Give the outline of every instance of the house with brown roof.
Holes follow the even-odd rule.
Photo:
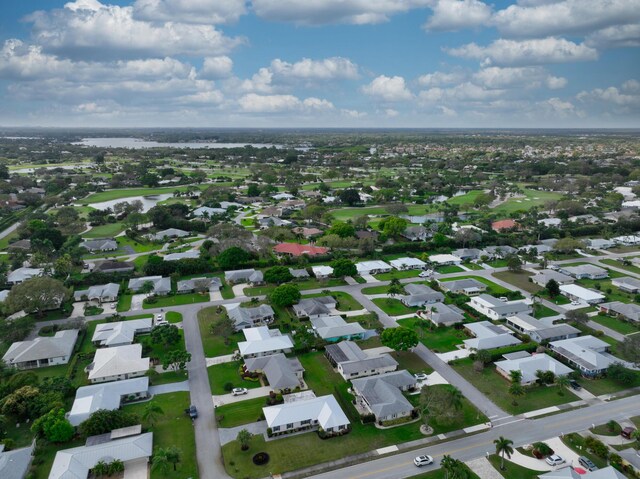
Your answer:
[[[296,243],[280,243],[273,248],[273,250],[276,254],[283,255],[288,255],[294,257],[299,257],[303,255],[314,256],[327,254],[329,252],[329,248],[323,247],[319,247],[311,245],[304,245]]]
[[[510,219],[505,219],[503,220],[496,221],[491,224],[492,231],[493,230],[497,232],[500,232],[512,229],[517,227],[518,226],[516,222],[514,220]]]

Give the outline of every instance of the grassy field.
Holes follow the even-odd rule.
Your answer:
[[[408,318],[397,321],[399,325],[415,330],[418,335],[420,341],[428,348],[437,353],[441,353],[458,350],[457,345],[461,344],[463,340],[468,338],[462,330],[457,330],[452,327],[447,327],[429,328],[429,323],[419,318]]]
[[[516,273],[508,271],[503,271],[494,273],[492,275],[499,279],[515,286],[530,293],[534,294],[542,290],[543,288],[528,280],[529,277],[534,275],[528,272],[524,272]]]
[[[194,186],[178,186],[174,187],[144,188],[133,188],[109,190],[92,194],[81,200],[81,204],[96,203],[120,199],[136,196],[146,196],[164,194],[173,194],[174,191],[185,191],[189,188],[193,188]],[[195,186],[197,189],[202,187]]]
[[[453,197],[446,201],[451,205],[456,205],[464,207],[469,207],[473,205],[478,196],[479,196],[485,192],[482,190],[471,190],[465,194],[460,196]]]
[[[124,231],[125,227],[122,223],[108,223],[108,224],[97,226],[92,227],[89,231],[81,235],[86,238],[111,238]]]
[[[334,291],[329,294],[337,299],[337,305],[336,309],[339,311],[355,311],[363,309],[362,305],[357,301],[349,294],[344,292],[338,291]],[[314,297],[327,296],[323,293],[317,293],[310,295],[304,295],[303,298],[310,298]]]
[[[536,318],[542,318],[546,317],[555,316],[559,314],[559,313],[546,306],[545,305],[540,303],[536,303],[534,306],[534,312],[533,316]]]
[[[230,383],[235,387],[243,387],[249,389],[260,387],[261,383],[258,381],[249,381],[242,379],[239,373],[240,362],[230,362],[207,367],[207,369],[212,395],[221,395],[229,393],[230,391],[224,388],[225,384]]]
[[[399,279],[408,278],[413,278],[418,277],[421,271],[419,270],[406,270],[402,271],[394,271],[387,273],[382,273],[373,276],[380,281],[389,281],[395,278]]]
[[[118,299],[117,307],[116,308],[117,312],[125,312],[130,310],[131,308],[132,296],[131,294],[121,294]]]
[[[510,290],[491,281],[483,277],[478,276],[472,275],[461,276],[452,278],[444,278],[440,280],[443,282],[448,282],[456,280],[467,279],[473,279],[479,281],[487,286],[487,293],[492,294],[504,294],[510,292]]]
[[[577,396],[565,389],[562,390],[555,386],[547,387],[540,387],[536,386],[526,387],[526,395],[517,399],[517,405],[513,405],[513,398],[508,394],[509,382],[497,373],[493,364],[487,365],[483,371],[479,373],[474,370],[471,358],[458,361],[453,368],[470,382],[498,406],[514,415],[579,400]]]
[[[445,266],[440,266],[435,268],[436,273],[445,274],[463,272],[464,270],[458,266],[454,265],[449,265]]]
[[[521,210],[528,210],[534,207],[544,206],[545,202],[562,199],[562,194],[554,192],[532,190],[530,189],[524,189],[523,192],[525,198],[512,198],[494,208],[493,211],[499,214],[509,214]]]
[[[205,357],[214,357],[231,354],[237,349],[237,343],[244,340],[244,335],[240,332],[236,333],[230,337],[228,343],[220,336],[213,335],[210,331],[210,325],[224,314],[224,309],[217,313],[218,307],[212,306],[198,311],[198,320]]]
[[[154,397],[153,402],[162,408],[164,413],[157,422],[150,430],[154,432],[154,449],[175,446],[181,450],[181,461],[177,466],[176,473],[171,468],[165,475],[155,470],[151,474],[151,479],[180,479],[188,477],[197,478],[198,474],[195,453],[195,443],[194,430],[191,419],[183,411],[190,406],[189,392],[178,392],[176,393],[162,394]],[[141,416],[146,403],[123,406],[126,412],[134,413]]]
[[[390,215],[390,213],[386,210],[384,206],[372,206],[374,207],[348,208],[343,208],[331,210],[330,212],[334,219],[340,221],[346,221],[360,216],[369,215]],[[424,215],[429,209],[424,205],[420,205],[406,204],[408,212],[402,214],[411,215]]]
[[[580,384],[588,391],[597,396],[607,394],[617,393],[624,390],[640,386],[640,371],[632,371],[635,380],[630,384],[621,384],[607,377],[595,379],[581,379]]]
[[[629,271],[638,274],[640,274],[640,267],[638,267],[634,265],[626,265],[619,261],[611,259],[602,259],[601,262],[605,264]]]
[[[382,294],[387,294],[388,292],[389,286],[387,285],[381,285],[379,286],[375,286],[364,288],[362,289],[362,293],[367,295]]]
[[[501,458],[497,455],[494,454],[489,457],[489,461],[493,466],[503,477],[511,479],[511,478],[518,479],[537,479],[542,472],[529,469],[514,463],[505,458],[505,470],[500,470]]]
[[[181,294],[162,296],[156,296],[154,302],[149,302],[146,298],[143,303],[143,309],[147,309],[162,308],[192,304],[209,301],[209,294],[191,293],[189,294]]]
[[[219,427],[226,428],[234,427],[256,421],[260,419],[262,415],[262,408],[266,406],[266,399],[263,397],[241,401],[217,407],[215,410],[216,419]]]
[[[336,286],[341,286],[347,284],[344,280],[336,278],[332,278],[325,280],[320,280],[313,278],[307,280],[292,282],[301,290],[318,289]],[[278,285],[266,285],[264,286],[246,288],[244,291],[247,296],[269,295]]]
[[[375,304],[383,310],[383,311],[391,316],[396,316],[414,313],[420,309],[418,308],[411,308],[404,305],[400,300],[392,298],[377,298],[372,300]]]
[[[636,333],[640,330],[637,325],[633,323],[621,320],[614,317],[608,316],[602,316],[598,314],[598,315],[591,317],[590,319],[599,324],[620,333],[625,335],[630,334]]]
[[[183,317],[181,313],[173,311],[168,311],[165,316],[166,320],[170,323],[178,323],[182,321]]]

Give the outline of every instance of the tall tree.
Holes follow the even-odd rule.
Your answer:
[[[247,429],[243,429],[238,432],[237,439],[241,446],[241,449],[244,451],[249,449],[249,446],[252,435]]]
[[[163,409],[154,401],[151,401],[146,404],[143,410],[142,415],[142,419],[150,426],[148,427],[152,427],[156,422],[164,413]]]
[[[382,344],[396,351],[406,351],[418,345],[418,337],[414,330],[403,327],[393,328],[385,329],[380,336]]]
[[[6,303],[9,311],[15,312],[23,310],[29,313],[33,312],[42,315],[45,311],[58,308],[70,298],[70,291],[58,280],[48,277],[36,277],[13,286],[7,298]]]
[[[496,453],[501,456],[501,467],[500,465],[501,470],[505,470],[505,463],[504,465],[505,456],[511,459],[511,455],[514,453],[513,442],[509,439],[507,439],[501,436],[499,438],[493,441],[495,445]]]

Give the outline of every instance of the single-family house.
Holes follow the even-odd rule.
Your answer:
[[[263,304],[256,307],[248,308],[235,304],[233,305],[228,305],[227,310],[229,318],[234,322],[236,331],[248,328],[270,324],[274,319],[275,313],[270,305]]]
[[[463,294],[470,297],[472,296],[476,296],[486,291],[487,285],[473,278],[468,278],[464,279],[448,281],[440,280],[439,285],[443,291],[455,294]]]
[[[25,281],[33,278],[42,276],[44,273],[44,268],[39,268],[21,267],[16,269],[8,274],[6,282],[11,285],[15,284],[19,284]]]
[[[480,257],[486,256],[490,259],[502,259],[509,255],[517,253],[519,251],[515,248],[507,245],[502,245],[498,246],[488,246],[483,249]]]
[[[477,322],[465,324],[465,330],[475,337],[463,341],[466,349],[480,350],[491,349],[519,344],[522,342],[514,336],[512,331],[501,325],[496,325],[488,321]]]
[[[410,241],[425,241],[431,237],[431,233],[430,230],[423,226],[419,225],[417,226],[409,226],[405,228],[401,235],[402,236]]]
[[[419,312],[419,317],[429,320],[437,326],[450,326],[464,321],[464,312],[459,308],[453,304],[449,305],[439,302],[432,304],[426,306],[425,311]]]
[[[72,356],[75,344],[80,330],[74,329],[65,330],[59,331],[52,337],[39,336],[32,340],[21,341],[12,343],[8,350],[3,356],[3,360],[7,365],[20,369],[28,369],[44,367],[56,365],[67,364]]]
[[[302,236],[306,239],[310,239],[319,236],[323,234],[323,231],[317,228],[301,227],[296,227],[291,230],[294,234]]]
[[[612,285],[627,293],[638,293],[640,290],[640,279],[635,278],[628,276],[624,276],[626,277],[621,277],[612,279]]]
[[[80,243],[80,247],[84,248],[90,252],[101,252],[114,251],[118,249],[118,242],[114,239],[94,239],[92,240],[86,240]]]
[[[373,260],[371,261],[365,261],[357,263],[356,264],[357,273],[360,275],[364,274],[371,275],[391,272],[392,268],[390,264],[380,260]]]
[[[559,269],[561,273],[569,275],[577,279],[589,279],[593,280],[606,279],[608,276],[608,272],[606,269],[590,264],[582,264],[584,265],[572,266],[564,266]]]
[[[297,269],[293,268],[289,268],[289,271],[293,278],[297,280],[306,279],[310,277],[310,276],[307,270],[303,268]]]
[[[575,282],[575,278],[569,275],[550,269],[543,269],[538,271],[535,275],[531,277],[532,282],[542,287],[546,287],[547,283],[552,279],[556,281],[559,285],[571,284]]]
[[[317,266],[312,266],[311,268],[314,276],[318,279],[326,279],[332,276],[334,271],[334,270],[331,266],[323,265],[319,265]]]
[[[548,227],[558,227],[562,224],[562,219],[558,218],[544,218],[546,219],[542,219],[538,220],[538,224],[541,224]]]
[[[107,283],[109,284],[91,286],[86,290],[79,290],[74,292],[74,301],[95,301],[101,304],[104,303],[117,301],[120,287],[120,285],[116,283]]]
[[[458,265],[463,261],[459,257],[449,254],[437,254],[429,256],[428,261],[434,265],[439,266]]]
[[[280,193],[278,193],[274,195],[272,195],[272,198],[278,201],[286,200],[290,200],[295,198],[295,196],[291,194],[284,192]]]
[[[360,348],[357,343],[350,341],[342,341],[334,344],[330,344],[325,347],[325,355],[334,368],[338,371],[345,380],[351,380],[357,378],[382,374],[394,371],[398,368],[398,362],[388,354],[384,353],[377,353],[373,354]]]
[[[510,373],[515,370],[522,372],[522,385],[526,386],[535,383],[537,379],[536,373],[539,371],[552,372],[556,377],[561,376],[565,376],[571,373],[572,369],[566,366],[557,360],[544,353],[531,355],[525,352],[521,352],[522,354],[517,354],[518,357],[511,359],[504,359],[495,363],[496,371],[508,380],[512,379]]]
[[[227,209],[221,208],[217,208],[202,206],[192,211],[192,216],[198,218],[212,218],[216,216],[225,214]]]
[[[279,405],[264,407],[263,412],[267,425],[273,435],[321,428],[326,433],[330,435],[348,431],[350,422],[333,395],[329,395],[317,397],[310,390],[299,393],[284,395],[284,403]]]
[[[520,313],[532,314],[532,305],[522,300],[504,301],[484,293],[477,296],[472,297],[468,305],[477,311],[493,320],[499,320]]]
[[[112,347],[132,344],[136,335],[150,332],[152,328],[152,318],[143,318],[141,319],[102,323],[97,325],[91,341],[98,347]]]
[[[112,381],[116,381],[138,377],[145,375],[149,369],[150,362],[150,358],[142,358],[142,344],[132,344],[107,348],[97,349],[93,361],[85,370],[88,374],[89,381],[94,384]]]
[[[297,358],[288,358],[282,353],[252,358],[246,358],[244,366],[246,371],[260,373],[264,375],[273,390],[281,391],[292,390],[302,385],[304,369],[300,362]]]
[[[377,241],[380,235],[380,233],[374,230],[357,230],[355,233],[356,238],[359,239],[371,239],[375,241]]]
[[[426,263],[418,258],[406,257],[390,260],[389,264],[394,268],[401,271],[408,270],[413,270],[415,269],[420,270],[425,269]]]
[[[177,287],[176,292],[179,293],[202,292],[212,292],[219,291],[222,286],[222,282],[220,278],[216,277],[200,277],[198,278],[193,278],[185,280],[181,280],[177,282]]]
[[[149,283],[152,285],[151,294],[158,295],[166,295],[171,292],[171,280],[169,277],[155,276],[145,276],[147,277],[131,278],[128,283],[128,289],[134,292],[138,292],[144,288],[145,284]]]
[[[169,239],[180,238],[189,236],[190,232],[175,228],[170,228],[158,232],[154,234],[149,234],[147,237],[152,241],[165,241]]]
[[[124,464],[124,477],[147,477],[148,462],[153,453],[153,432],[140,434],[141,426],[136,426],[132,428],[125,428],[113,431],[109,434],[87,438],[86,445],[57,451],[48,479],[84,479],[88,477],[91,470],[100,462],[110,462],[117,460]]]
[[[308,318],[312,319],[331,314],[331,312],[335,309],[337,304],[335,298],[328,296],[320,296],[322,297],[305,298],[301,299],[297,304],[293,305],[293,309],[298,318]]]
[[[292,222],[288,220],[279,218],[275,216],[269,216],[265,217],[259,218],[258,222],[261,229],[265,229],[273,227],[288,227],[292,225]]]
[[[576,337],[580,334],[580,330],[571,325],[564,323],[554,323],[554,321],[563,317],[552,317],[537,319],[528,314],[520,313],[506,318],[506,325],[517,332],[527,335],[534,341],[538,343],[554,341]]]
[[[405,370],[401,370],[375,376],[359,378],[352,380],[352,388],[355,396],[357,405],[375,416],[377,421],[383,422],[410,416],[414,409],[413,405],[405,398],[402,392],[415,389],[417,382],[415,378]]]
[[[89,418],[90,415],[99,410],[114,410],[119,409],[123,401],[131,401],[143,399],[148,396],[149,382],[149,377],[140,377],[125,380],[81,387],[77,389],[75,399],[72,407],[70,411],[67,415],[68,420],[73,426],[77,426],[84,421]]]
[[[249,283],[255,285],[261,284],[264,282],[263,275],[262,271],[257,270],[253,269],[245,269],[241,270],[234,270],[225,272],[225,282],[232,284],[245,283]]]
[[[166,254],[163,258],[164,261],[176,261],[186,259],[198,259],[200,256],[200,252],[196,250],[190,250],[188,251],[173,253]]]
[[[594,290],[590,289],[574,284],[560,285],[560,291],[563,296],[565,296],[571,300],[588,304],[597,304],[605,301],[606,296]]]
[[[626,320],[636,322],[640,322],[640,306],[632,303],[625,303],[618,301],[603,303],[599,304],[600,311],[611,315],[620,317]]]
[[[640,235],[624,235],[616,237],[612,238],[612,239],[616,244],[626,246],[632,246],[640,244]]]
[[[519,253],[531,255],[535,255],[539,256],[549,252],[553,251],[553,247],[549,245],[545,244],[528,244],[519,247],[518,250]]]
[[[277,255],[293,257],[300,257],[304,255],[311,256],[310,257],[328,254],[330,248],[316,246],[308,244],[304,245],[296,243],[279,243],[273,247],[273,250]]]
[[[514,220],[510,219],[506,219],[502,220],[496,221],[491,224],[491,229],[499,233],[505,231],[513,229],[517,227],[518,225]]]
[[[590,239],[586,240],[586,242],[590,248],[596,250],[609,249],[615,246],[617,244],[613,240],[597,238],[598,239]]]
[[[95,267],[94,265],[93,271],[99,273],[121,273],[132,272],[136,266],[131,262],[124,262],[109,260],[104,260],[106,261],[95,262]]]
[[[582,375],[588,377],[595,377],[601,375],[606,372],[607,368],[618,360],[614,357],[606,353],[608,352],[609,344],[591,335],[581,336],[549,343],[549,348],[559,357],[563,359],[571,366],[579,369]]]
[[[328,342],[334,342],[342,340],[350,340],[363,339],[366,331],[358,322],[347,323],[341,316],[331,315],[326,315],[311,319],[310,320],[313,329],[316,335]]]
[[[286,354],[291,352],[293,348],[293,342],[289,335],[283,335],[278,329],[269,329],[265,326],[247,328],[242,330],[246,340],[238,343],[239,352],[244,359],[280,353]]]
[[[463,249],[459,249],[452,251],[452,255],[458,257],[462,262],[466,261],[479,259],[483,254],[481,250],[474,248],[465,248]]]
[[[445,297],[443,293],[434,290],[426,285],[410,283],[404,286],[404,288],[407,294],[402,296],[400,299],[405,306],[412,307],[420,307],[425,305],[439,302],[443,302]]]
[[[33,454],[35,446],[35,440],[30,446],[9,450],[5,450],[5,444],[0,444],[0,476],[4,479],[25,479],[29,470],[33,458]]]
[[[31,240],[29,239],[22,239],[11,243],[6,247],[10,251],[23,251],[27,252],[31,250]]]

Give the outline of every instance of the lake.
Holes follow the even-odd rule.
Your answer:
[[[110,138],[85,138],[81,141],[72,143],[74,145],[110,148],[120,148],[139,149],[167,147],[174,148],[187,148],[191,149],[204,148],[218,149],[223,148],[241,148],[248,145],[257,148],[270,148],[274,147],[280,149],[285,147],[282,145],[255,143],[251,143],[247,144],[243,143],[204,142],[160,142],[135,138],[114,137]]]
[[[109,208],[113,208],[114,204],[125,202],[129,203],[139,199],[143,205],[142,213],[147,212],[159,202],[166,200],[173,197],[173,194],[159,194],[157,195],[139,196],[135,196],[88,204],[88,206],[98,210],[105,210]]]

